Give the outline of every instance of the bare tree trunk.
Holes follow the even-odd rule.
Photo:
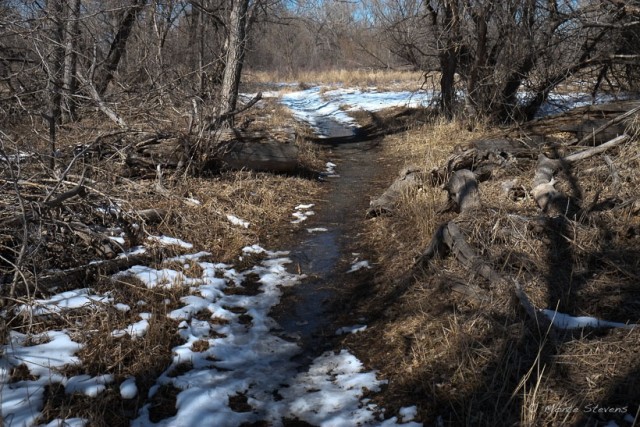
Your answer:
[[[77,58],[78,42],[80,35],[79,21],[81,5],[81,0],[71,0],[69,7],[70,8],[66,25],[65,55],[64,68],[63,87],[66,106],[67,121],[76,121],[76,102],[74,98],[76,94],[78,86],[76,74],[77,70]]]
[[[64,33],[64,5],[62,0],[49,0],[47,7],[47,12],[50,23],[50,48],[46,62],[48,77],[47,87],[48,101],[48,111],[45,117],[49,122],[50,156],[50,166],[52,170],[55,169],[56,132],[56,126],[60,124],[61,120],[62,83],[64,70],[65,52],[63,43]]]
[[[201,98],[205,96],[206,76],[204,69],[205,41],[204,43],[205,32],[204,21],[204,16],[203,12],[196,8],[194,13],[197,13],[196,31],[195,31],[197,39],[198,47],[198,74],[197,72],[198,80],[198,94]]]
[[[238,92],[246,45],[246,37],[248,10],[249,0],[233,0],[232,8],[230,18],[228,42],[223,80],[220,94],[219,115],[223,115],[233,112],[236,108]],[[231,122],[234,118],[230,116],[227,122]]]
[[[117,68],[121,58],[125,51],[127,42],[136,20],[138,13],[143,9],[146,4],[146,0],[131,0],[131,5],[126,11],[115,36],[111,44],[109,52],[98,74],[95,79],[95,85],[98,93],[102,98],[109,84],[113,78],[113,75]]]
[[[446,117],[450,119],[453,117],[455,99],[456,95],[455,86],[455,75],[457,71],[458,61],[458,56],[457,47],[459,44],[459,13],[455,2],[449,2],[445,6],[444,28],[448,29],[447,44],[444,49],[440,51],[439,56],[441,71],[441,79],[440,83],[441,87],[441,108]]]

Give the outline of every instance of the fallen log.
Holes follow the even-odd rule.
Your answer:
[[[459,228],[455,222],[451,221],[440,226],[434,235],[427,248],[419,258],[416,264],[421,265],[434,258],[440,258],[450,253],[466,268],[486,279],[493,284],[501,278],[489,264],[479,257],[466,241]]]
[[[609,140],[625,132],[627,116],[615,122],[616,119],[640,106],[640,100],[628,100],[575,108],[570,111],[559,115],[538,119],[521,126],[509,133],[510,137],[527,136],[540,136],[544,138],[549,135],[561,133],[567,133],[574,134],[570,144],[575,145],[587,143],[596,145]]]
[[[398,177],[384,192],[380,197],[370,202],[370,206],[366,213],[367,217],[373,217],[385,215],[392,215],[396,207],[406,193],[412,189],[417,188],[422,184],[422,170],[417,167],[407,167],[400,172]]]
[[[214,161],[223,169],[231,169],[238,170],[247,169],[255,171],[259,171],[285,173],[293,173],[298,169],[299,165],[298,154],[299,156],[299,150],[298,146],[292,143],[286,144],[273,141],[267,141],[265,142],[233,142],[226,145],[221,151],[220,157]]]
[[[108,260],[104,260],[66,270],[45,272],[38,276],[37,280],[38,286],[45,289],[49,289],[63,285],[68,287],[70,283],[83,284],[89,282],[98,274],[107,275],[111,275],[118,272],[139,264],[144,265],[148,264],[151,259],[150,254],[138,254],[136,255],[123,256]]]
[[[607,122],[598,128],[593,130],[592,134],[589,134],[581,139],[577,139],[569,143],[568,145],[583,145],[594,140],[596,136],[612,126],[616,125],[621,123],[632,116],[637,114],[640,110],[640,105],[622,114]]]
[[[455,204],[458,208],[458,212],[465,214],[475,210],[481,207],[480,198],[478,190],[478,184],[474,173],[467,169],[463,169],[455,172],[451,177],[446,186],[446,189],[449,194],[449,200]]]
[[[589,148],[573,154],[564,157],[560,159],[549,159],[544,154],[540,154],[538,158],[538,162],[533,180],[532,195],[536,203],[543,212],[548,212],[552,209],[560,213],[566,212],[574,209],[570,206],[570,199],[555,188],[556,181],[554,178],[555,173],[561,168],[563,164],[572,164],[589,158],[606,151],[611,148],[618,146],[630,139],[629,135],[624,134],[598,146]]]

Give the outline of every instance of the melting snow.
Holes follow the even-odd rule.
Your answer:
[[[325,232],[329,230],[328,229],[323,227],[317,227],[315,228],[308,228],[307,231],[309,233],[321,232]]]
[[[295,212],[291,215],[297,219],[291,221],[291,223],[296,224],[305,221],[310,216],[315,215],[315,211],[308,210],[315,205],[313,204],[300,204],[295,207]]]
[[[48,299],[35,300],[33,304],[19,306],[18,312],[29,311],[35,316],[56,313],[66,310],[88,307],[95,307],[101,304],[112,302],[113,300],[110,296],[104,295],[89,295],[92,291],[88,288],[84,288],[65,292],[55,295]]]
[[[346,112],[359,110],[378,111],[387,108],[399,106],[414,107],[429,105],[433,99],[433,93],[424,91],[379,92],[375,90],[365,91],[357,89],[345,89],[329,90],[319,87],[314,87],[309,89],[301,91],[286,93],[281,96],[280,102],[289,108],[295,117],[302,121],[306,122],[322,137],[328,136],[327,119],[355,128],[357,123]]]
[[[357,271],[365,268],[367,269],[371,269],[371,267],[368,261],[364,260],[354,263],[351,267],[347,272],[348,273],[356,272]]]
[[[231,222],[232,224],[240,226],[246,228],[248,228],[250,224],[249,222],[241,219],[233,215],[226,215],[227,220]]]
[[[193,245],[184,241],[179,239],[166,236],[149,236],[147,239],[165,246],[173,246],[173,245],[181,247],[185,249],[192,249]]]
[[[573,329],[589,327],[598,328],[633,328],[638,325],[633,324],[627,324],[608,321],[586,316],[582,316],[576,317],[558,312],[553,310],[543,309],[542,313],[547,316],[554,326],[563,329]]]
[[[354,333],[361,332],[367,329],[367,325],[352,325],[354,326],[350,326],[342,327],[336,330],[336,335],[352,334]]]
[[[325,166],[326,167],[325,171],[322,175],[326,177],[340,177],[340,175],[336,173],[336,169],[337,165],[336,164],[331,162],[327,162]]]
[[[119,390],[120,388],[120,394],[123,399],[132,399],[136,397],[138,393],[138,389],[136,384],[136,380],[134,377],[130,377],[123,381],[120,385]]]

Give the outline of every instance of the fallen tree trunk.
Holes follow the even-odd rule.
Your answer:
[[[583,145],[594,140],[596,136],[600,134],[607,129],[614,125],[620,124],[621,123],[632,116],[637,114],[640,110],[640,105],[634,108],[633,108],[625,113],[620,115],[609,121],[593,131],[592,134],[589,134],[581,139],[577,139],[574,141],[569,143],[569,145]]]
[[[451,177],[446,187],[449,194],[449,200],[455,204],[458,208],[458,212],[465,214],[475,210],[481,207],[480,198],[478,190],[478,184],[475,175],[470,170],[464,169],[455,172]]]
[[[132,145],[126,160],[126,165],[129,169],[127,175],[144,176],[150,177],[156,174],[157,166],[161,165],[163,169],[177,169],[185,166],[189,159],[196,157],[208,158],[203,169],[215,170],[226,169],[245,169],[257,171],[285,173],[294,173],[299,165],[299,151],[298,146],[291,142],[294,138],[294,134],[288,131],[282,135],[268,135],[262,132],[244,132],[233,129],[228,129],[220,132],[210,142],[212,148],[203,150],[198,144],[189,140],[189,136],[151,135],[143,135],[144,139]],[[200,155],[193,155],[197,150],[201,150]]]
[[[272,141],[266,142],[232,142],[224,147],[219,158],[214,161],[224,169],[234,169],[238,170],[245,169],[259,171],[285,173],[294,173],[300,165],[298,160],[299,150],[298,146],[292,143],[288,144]]]
[[[532,195],[536,203],[543,212],[547,212],[553,209],[560,213],[575,210],[569,205],[570,199],[556,189],[554,175],[561,168],[563,164],[572,164],[589,158],[622,144],[630,139],[629,135],[624,134],[598,146],[589,148],[573,154],[564,157],[560,159],[549,159],[544,154],[540,154],[538,158],[538,163],[533,181],[532,191]]]
[[[455,222],[451,221],[440,226],[434,235],[430,243],[416,263],[423,264],[434,258],[440,258],[450,253],[466,268],[488,280],[491,284],[497,281],[501,278],[481,257],[477,256],[475,252],[466,241],[459,228]]]
[[[636,100],[628,100],[575,108],[565,113],[555,116],[541,118],[525,124],[510,132],[510,136],[515,138],[525,136],[540,136],[544,138],[549,135],[560,133],[570,133],[574,135],[571,145],[576,145],[588,143],[597,145],[609,140],[625,132],[626,122],[634,113],[624,118],[620,117],[640,106],[640,102]]]
[[[370,202],[370,206],[366,213],[367,217],[372,217],[384,215],[392,215],[396,207],[401,200],[402,196],[412,189],[419,187],[422,183],[422,169],[415,167],[409,167],[403,169],[399,174],[398,178],[388,187],[380,197]]]
[[[92,278],[100,274],[108,276],[138,264],[144,265],[148,264],[152,257],[147,254],[136,254],[107,260],[99,261],[89,264],[61,271],[53,271],[45,272],[37,278],[38,286],[45,289],[49,289],[63,285],[67,286],[71,283],[84,283],[91,282]]]

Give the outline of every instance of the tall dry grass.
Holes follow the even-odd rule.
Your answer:
[[[425,80],[425,72],[417,71],[395,70],[386,70],[367,68],[361,69],[336,69],[320,71],[307,71],[294,75],[283,75],[277,72],[251,71],[247,72],[246,81],[253,83],[269,83],[282,82],[306,84],[341,85],[356,87],[381,87],[412,90],[418,89]],[[434,81],[435,76],[430,74],[428,80]]]

